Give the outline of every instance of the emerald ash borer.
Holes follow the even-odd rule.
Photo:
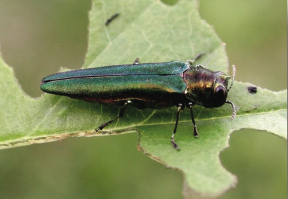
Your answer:
[[[231,78],[221,71],[215,72],[207,69],[200,65],[194,65],[195,61],[200,58],[202,53],[194,59],[185,62],[175,61],[156,63],[147,63],[139,64],[139,59],[136,59],[133,64],[121,65],[116,65],[94,68],[75,70],[53,74],[42,79],[41,90],[48,93],[65,96],[72,98],[88,101],[97,101],[101,103],[121,106],[119,113],[117,117],[99,126],[95,131],[101,130],[110,123],[120,118],[124,115],[125,109],[129,104],[139,109],[158,109],[176,106],[177,110],[175,127],[172,133],[171,142],[174,148],[179,149],[174,139],[179,119],[180,111],[187,107],[190,109],[191,117],[194,128],[194,137],[198,136],[192,108],[195,104],[208,108],[213,108],[220,107],[227,103],[231,105],[233,110],[232,115],[232,120],[236,114],[236,109],[234,104],[227,100],[227,95],[233,84],[235,73],[235,66],[233,66],[233,75],[230,87],[228,89],[228,79]]]

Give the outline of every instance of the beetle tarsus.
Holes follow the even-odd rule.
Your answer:
[[[180,150],[179,146],[177,145],[174,139],[174,138],[175,137],[171,138],[171,142],[174,149],[175,148],[176,150]]]
[[[135,66],[135,64],[139,64],[139,58],[136,58],[133,63]]]
[[[133,103],[129,100],[126,102],[125,102],[124,106],[122,106],[117,117],[109,121],[102,124],[96,129],[94,130],[97,132],[100,130],[104,129],[107,125],[120,118],[124,116],[125,109],[129,103]]]
[[[198,133],[197,128],[198,127],[194,126],[194,136],[197,138],[199,134]]]
[[[100,130],[104,129],[104,126],[105,128],[108,124],[113,122],[116,118],[114,119],[102,124],[96,129],[94,130],[97,132]]]

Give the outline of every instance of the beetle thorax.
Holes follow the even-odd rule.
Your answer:
[[[197,104],[206,107],[216,107],[214,103],[214,98],[215,90],[218,86],[223,87],[225,100],[227,96],[226,90],[227,88],[228,79],[226,75],[222,72],[214,72],[210,70],[204,68],[200,66],[195,66],[197,67],[192,67],[185,71],[183,75],[183,78],[187,86],[186,93],[185,91],[186,97],[190,100],[191,100]]]

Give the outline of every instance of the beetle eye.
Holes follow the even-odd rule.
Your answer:
[[[219,86],[215,89],[214,94],[213,107],[219,107],[223,105],[226,101],[227,95],[226,89],[222,86]]]

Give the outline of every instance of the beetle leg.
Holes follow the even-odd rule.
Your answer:
[[[191,116],[192,122],[194,126],[194,136],[197,137],[198,137],[199,134],[198,133],[195,120],[194,121],[194,117],[192,107],[194,105],[191,101],[189,104],[189,105]]]
[[[192,60],[187,60],[187,62],[191,65],[192,65],[204,55],[207,53],[203,52],[199,54]]]
[[[176,143],[174,139],[174,137],[176,133],[177,128],[180,114],[180,112],[183,108],[182,109],[182,104],[178,104],[177,108],[178,106],[176,117],[176,121],[174,129],[172,133],[171,140],[172,145],[175,149],[179,150],[179,147]]]
[[[139,58],[136,58],[133,63],[135,66],[135,64],[139,64]]]
[[[129,103],[133,103],[129,100],[126,102],[125,102],[124,106],[122,106],[119,112],[119,115],[115,118],[109,121],[102,124],[96,129],[95,130],[96,132],[103,129],[109,124],[118,119],[124,116],[125,109]]]

